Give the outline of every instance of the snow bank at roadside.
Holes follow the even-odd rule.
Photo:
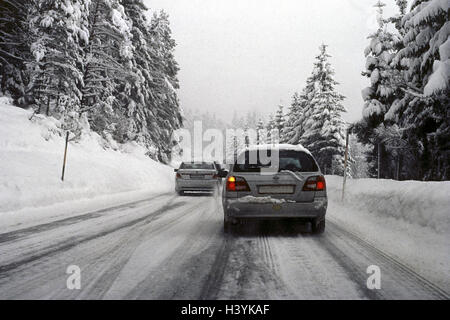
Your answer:
[[[150,159],[145,154],[145,149],[133,143],[118,145],[116,149],[106,148],[103,139],[95,133],[84,134],[79,142],[69,142],[65,178],[65,182],[60,181],[64,147],[64,133],[58,120],[41,116],[34,116],[32,121],[28,121],[33,112],[14,107],[6,97],[0,97],[0,214],[30,208],[43,207],[69,201],[92,198],[129,192],[161,193],[173,190],[173,169]]]
[[[448,233],[450,229],[450,181],[440,182],[400,181],[381,179],[347,179],[346,187],[345,202],[346,207],[350,207],[359,211],[373,214],[401,219],[414,224],[431,228],[441,233]],[[342,189],[342,177],[336,176],[327,176],[326,179],[329,198],[335,201],[340,201]]]

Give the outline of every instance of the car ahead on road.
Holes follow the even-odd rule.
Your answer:
[[[176,172],[175,181],[175,190],[179,195],[183,195],[185,191],[200,192],[213,192],[217,190],[220,184],[221,179],[219,176],[219,172],[221,172],[220,166],[214,162],[182,162],[179,168],[173,170]]]
[[[227,174],[223,188],[222,199],[224,214],[224,231],[227,233],[231,231],[232,227],[242,219],[262,220],[269,219],[289,219],[293,222],[311,222],[313,233],[324,233],[327,204],[326,181],[310,151],[300,146],[281,144],[279,145],[260,145],[248,148],[237,158],[241,161],[236,161]],[[273,153],[278,160],[270,171],[271,164],[268,159]]]

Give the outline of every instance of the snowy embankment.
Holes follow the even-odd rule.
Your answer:
[[[448,277],[448,267],[450,263],[450,181],[441,182],[397,181],[381,179],[348,179],[346,185],[345,202],[341,202],[342,186],[342,177],[334,176],[326,176],[329,201],[327,215],[329,219],[338,223],[347,229],[403,262],[419,273],[432,280],[448,291],[450,290],[450,277]]]
[[[62,164],[65,138],[65,133],[62,129],[58,120],[37,115],[30,121],[32,112],[12,106],[7,98],[1,97],[0,102],[0,216],[4,219],[10,214],[18,215],[29,214],[35,211],[43,212],[47,208],[58,206],[67,208],[72,206],[73,202],[84,202],[85,209],[88,201],[97,199],[98,205],[106,205],[147,197],[152,194],[168,192],[173,190],[173,169],[147,158],[144,148],[132,143],[107,148],[105,141],[93,132],[84,133],[79,141],[69,143],[64,183],[61,179]]]
[[[440,233],[450,233],[450,181],[440,182],[398,181],[383,179],[347,179],[345,198],[345,205],[362,212],[366,212],[382,216],[391,217],[411,223],[430,228]],[[340,201],[342,189],[342,177],[334,176],[327,176],[327,184],[330,197],[334,197],[334,200]]]

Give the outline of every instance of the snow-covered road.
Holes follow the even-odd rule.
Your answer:
[[[392,256],[361,238],[329,215],[326,232],[319,236],[310,234],[308,224],[299,232],[275,222],[245,225],[232,236],[225,236],[222,231],[223,216],[219,197],[199,196],[176,196],[170,193],[112,207],[24,226],[17,225],[0,233],[0,299],[119,299],[123,298],[136,299],[449,299],[446,292]],[[369,290],[366,285],[368,275],[365,271],[369,265],[378,265],[381,271],[381,290]],[[69,290],[65,284],[69,275],[65,272],[70,264],[81,268],[81,290]]]

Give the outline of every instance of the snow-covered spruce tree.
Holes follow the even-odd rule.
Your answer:
[[[304,95],[299,95],[297,92],[293,94],[292,100],[286,119],[285,125],[281,134],[281,142],[284,142],[294,144],[298,144],[300,140],[301,135],[303,135],[303,120],[304,122],[303,114],[303,110],[306,104],[306,100]]]
[[[153,81],[153,74],[157,73],[158,68],[153,66],[156,55],[155,46],[151,42],[150,23],[147,18],[146,13],[147,9],[142,0],[123,0],[122,2],[126,16],[131,22],[132,26],[130,31],[132,36],[131,40],[133,49],[133,55],[131,59],[131,71],[133,75],[125,82],[119,84],[118,97],[121,105],[122,119],[118,124],[115,133],[115,138],[121,141],[134,140],[143,145],[153,150],[158,143],[157,139],[159,135],[155,131],[152,127],[157,121],[156,117],[155,119],[153,98],[151,94],[151,89]],[[157,154],[153,154],[153,158],[157,158]]]
[[[344,96],[338,93],[334,87],[338,84],[334,79],[334,72],[328,60],[330,56],[326,51],[327,45],[320,45],[320,52],[316,59],[313,71],[311,75],[308,79],[308,84],[312,90],[309,97],[310,99],[304,110],[304,133],[301,137],[300,142],[313,153],[321,168],[326,173],[343,174],[344,168],[345,136],[346,125],[342,117],[342,113],[347,112],[342,104]]]
[[[246,121],[244,128],[244,145],[247,149],[251,143],[249,133],[249,126],[247,122]]]
[[[280,105],[279,104],[278,109],[275,114],[274,121],[274,128],[278,130],[280,143],[283,138],[282,135],[286,120],[282,105]]]
[[[80,68],[82,64],[82,43],[87,41],[88,32],[86,28],[87,18],[86,2],[79,0],[64,1],[60,0],[37,0],[35,16],[30,21],[30,28],[33,32],[34,41],[31,45],[31,51],[35,58],[32,75],[35,85],[34,93],[37,105],[37,112],[43,112],[61,119],[64,126],[69,130],[75,131],[79,130],[79,124],[77,114],[79,110],[82,96],[80,89],[83,83],[83,77]]]
[[[394,47],[394,35],[387,30],[387,25],[386,21],[383,17],[383,7],[386,5],[379,0],[375,5],[378,9],[378,21],[379,27],[376,32],[369,36],[370,42],[369,46],[365,49],[366,63],[366,69],[362,74],[370,79],[370,86],[364,89],[362,93],[364,102],[363,111],[363,116],[370,123],[372,128],[374,128],[384,121],[384,116],[395,97],[390,80],[392,73],[390,65],[395,54]]]
[[[80,115],[87,115],[91,128],[106,138],[111,139],[115,132],[117,125],[123,121],[118,97],[124,84],[130,81],[130,59],[132,55],[132,50],[130,42],[131,34],[130,35],[131,23],[127,18],[123,8],[117,0],[110,1],[100,0],[90,0],[88,26],[89,37],[83,52],[83,82]]]
[[[27,65],[34,60],[30,52],[31,38],[30,40],[29,18],[33,11],[35,5],[35,1],[23,0],[1,0],[0,5],[0,93],[12,97],[16,105],[22,107],[26,107],[34,101],[33,97],[32,86],[30,79],[30,73]]]
[[[256,144],[264,144],[265,142],[266,133],[264,124],[261,118],[259,120],[256,127],[256,131],[257,135],[256,140]]]
[[[152,62],[150,71],[152,79],[149,90],[152,112],[154,116],[155,122],[149,122],[148,125],[154,136],[154,141],[158,141],[156,155],[159,160],[164,162],[168,161],[173,142],[171,140],[172,132],[182,126],[182,116],[180,112],[179,103],[176,90],[179,86],[177,75],[179,68],[174,56],[174,51],[176,44],[171,35],[171,31],[169,23],[168,16],[164,11],[154,14],[150,22],[150,36],[149,43],[153,45],[152,56]]]
[[[397,54],[393,62],[401,65],[404,69],[403,76],[404,84],[403,89],[405,93],[403,97],[395,102],[389,111],[389,119],[394,119],[402,127],[406,129],[405,133],[411,148],[415,153],[415,159],[406,165],[408,172],[407,178],[431,180],[449,180],[450,162],[449,158],[450,142],[449,98],[450,94],[450,42],[449,37],[450,31],[449,12],[450,2],[445,0],[415,0],[412,4],[411,9],[401,21],[401,25],[404,30],[403,47]]]
[[[368,153],[369,171],[372,176],[377,176],[378,165],[377,165],[378,151],[381,151],[380,177],[393,178],[395,171],[391,165],[392,161],[392,153],[387,150],[385,145],[378,139],[374,131],[379,125],[385,123],[385,115],[394,101],[402,95],[402,91],[396,86],[394,80],[399,74],[398,70],[392,67],[391,64],[396,52],[396,45],[399,41],[399,38],[388,30],[389,20],[383,17],[383,8],[385,4],[379,0],[375,5],[378,13],[378,29],[368,37],[370,39],[370,43],[365,50],[366,62],[366,69],[362,74],[370,79],[370,86],[364,89],[362,92],[364,102],[363,111],[363,119],[356,128],[358,128],[358,137],[363,143],[372,144],[372,150]]]
[[[275,143],[275,142],[273,138],[273,130],[275,127],[274,118],[272,114],[270,114],[268,120],[266,124],[266,143],[269,144]]]
[[[316,89],[316,83],[315,85],[316,78],[312,76],[307,78],[305,87],[302,89],[301,94],[295,93],[293,97],[292,105],[295,106],[295,112],[291,114],[290,118],[293,124],[293,130],[289,137],[288,142],[292,144],[301,144],[301,140],[306,128],[305,123],[307,119],[305,113],[307,106],[310,106],[312,98],[314,97]]]

